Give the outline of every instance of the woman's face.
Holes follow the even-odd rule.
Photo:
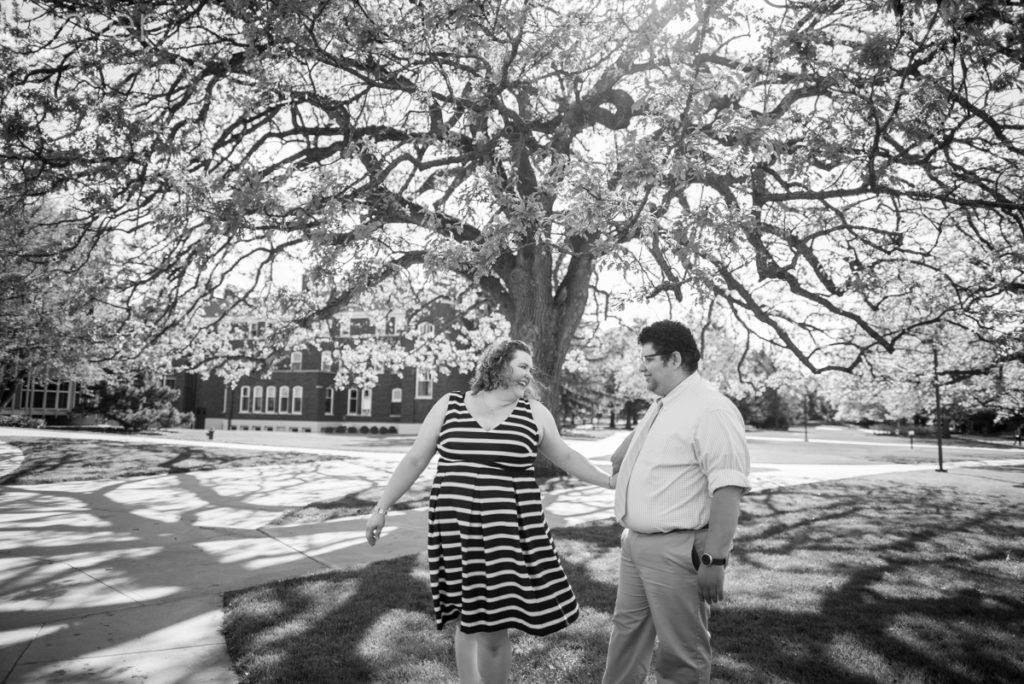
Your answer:
[[[512,390],[518,399],[523,396],[532,381],[533,367],[532,355],[518,349],[511,359],[503,376],[502,386]]]

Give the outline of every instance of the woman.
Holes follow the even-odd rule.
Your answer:
[[[450,393],[438,400],[427,416],[412,447],[394,471],[366,525],[367,542],[374,546],[384,526],[387,510],[408,490],[438,451],[440,456],[428,506],[428,554],[435,619],[438,630],[455,618],[460,622],[455,636],[456,661],[461,684],[508,682],[511,666],[511,646],[507,629],[516,628],[534,635],[546,635],[568,626],[579,616],[579,607],[554,549],[544,515],[533,467],[538,452],[562,469],[588,483],[613,488],[615,477],[597,468],[562,440],[550,412],[531,395],[533,365],[531,348],[521,341],[503,340],[489,347],[481,356],[470,393]]]

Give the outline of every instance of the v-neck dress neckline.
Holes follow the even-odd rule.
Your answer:
[[[463,402],[466,412],[479,428],[487,432],[492,432],[506,423],[515,413],[518,406],[524,400],[518,399],[512,403],[506,415],[499,421],[490,427],[485,427],[478,417],[473,414],[466,402],[467,393],[463,398]]]

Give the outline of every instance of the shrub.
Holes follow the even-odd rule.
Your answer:
[[[0,415],[0,426],[7,427],[17,427],[39,429],[44,428],[46,424],[44,419],[23,415]]]
[[[75,410],[82,412],[94,412],[119,423],[128,431],[132,432],[162,427],[172,427],[182,424],[185,416],[172,405],[178,398],[178,391],[148,379],[140,375],[133,379],[118,381],[102,382],[83,393]]]

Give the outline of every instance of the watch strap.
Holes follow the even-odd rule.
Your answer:
[[[719,566],[726,567],[728,562],[728,557],[716,558],[713,557],[709,554],[706,553],[701,555],[701,564],[711,566]]]

